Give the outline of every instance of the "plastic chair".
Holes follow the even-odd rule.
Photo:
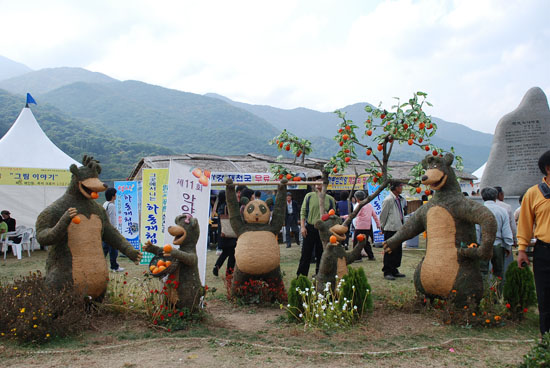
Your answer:
[[[6,259],[6,253],[9,245],[10,247],[11,245],[13,254],[19,259],[21,259],[21,248],[22,250],[21,244],[17,244],[9,239],[11,237],[20,235],[18,231],[15,231],[11,232],[7,232],[2,235],[3,236],[2,241],[2,250],[4,254],[4,259]]]
[[[33,235],[34,231],[32,228],[28,228],[21,234],[22,238],[21,243],[20,243],[22,250],[27,250],[28,254],[29,258],[30,257],[31,243],[31,239]]]

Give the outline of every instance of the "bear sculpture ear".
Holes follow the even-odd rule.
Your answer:
[[[265,202],[268,206],[272,206],[274,202],[273,199],[274,198],[269,197],[271,198],[267,198]]]
[[[76,165],[74,164],[73,163],[70,167],[70,172],[76,176],[78,176],[78,169]]]
[[[445,164],[450,167],[452,163],[454,160],[454,155],[451,153],[447,153],[446,155],[445,153],[444,160]]]

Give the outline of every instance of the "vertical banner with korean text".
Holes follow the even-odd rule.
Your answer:
[[[375,198],[370,202],[374,209],[379,218],[382,208],[382,203],[385,198],[389,192],[387,188],[386,188]],[[380,243],[384,241],[384,237],[380,230],[376,225],[376,224],[373,220],[372,224],[373,228],[373,241],[376,243]],[[378,188],[378,184],[368,183],[368,189],[369,193],[374,193]]]
[[[139,213],[138,200],[139,196],[138,191],[138,182],[134,181],[114,181],[114,187],[117,191],[115,203],[117,214],[117,228],[120,232],[136,250],[140,250],[139,233]]]
[[[174,225],[176,217],[183,214],[189,215],[198,220],[200,231],[200,236],[196,246],[199,273],[202,285],[205,285],[206,269],[207,244],[209,225],[210,181],[209,177],[200,169],[187,166],[171,161],[169,171],[168,200],[166,211],[166,229],[164,234],[166,243],[171,243],[174,238],[167,232],[168,227]]]
[[[142,244],[150,240],[153,245],[162,247],[164,244],[164,217],[163,208],[165,205],[168,182],[168,169],[144,169],[142,173],[142,199],[140,239]],[[140,264],[148,264],[153,257],[153,254],[144,251],[143,257]]]

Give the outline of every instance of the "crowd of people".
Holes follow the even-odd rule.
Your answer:
[[[287,248],[291,248],[293,243],[301,247],[301,253],[296,274],[308,276],[310,269],[310,265],[315,264],[315,274],[319,269],[323,247],[318,231],[315,227],[315,223],[321,218],[319,203],[319,195],[323,187],[318,183],[300,201],[296,200],[292,192],[287,192],[286,203],[285,224],[282,230],[284,242]],[[405,198],[401,195],[403,184],[395,182],[391,187],[391,193],[382,204],[382,210],[380,219],[371,203],[364,205],[355,217],[347,234],[345,245],[354,247],[358,244],[357,235],[364,234],[368,240],[363,252],[363,256],[370,261],[376,261],[373,251],[374,243],[374,232],[373,224],[389,238],[403,225],[407,207]],[[235,249],[237,241],[236,236],[228,230],[229,225],[225,191],[221,190],[213,199],[211,205],[212,223],[214,231],[210,231],[210,243],[216,244],[218,257],[212,271],[215,276],[219,276],[219,271],[227,260],[226,274],[230,274],[235,266]],[[329,192],[325,198],[325,211],[335,210],[336,214],[345,220],[361,201],[366,200],[369,191],[361,190],[356,190],[351,197],[349,191]],[[401,263],[401,251],[391,255],[384,255],[383,264],[383,272],[386,279],[393,280],[397,277],[405,277],[398,269]],[[237,197],[242,209],[249,200],[258,199],[265,199],[273,195],[259,191],[254,192],[243,185],[236,188]],[[303,193],[295,192],[301,197]]]

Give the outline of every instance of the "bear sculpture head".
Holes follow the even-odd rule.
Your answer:
[[[244,210],[243,215],[245,223],[254,224],[269,224],[271,212],[267,203],[262,200],[252,200],[246,204]]]
[[[197,219],[188,214],[184,214],[179,216],[175,218],[175,225],[168,227],[168,233],[174,237],[173,244],[180,247],[187,245],[194,247],[198,240],[200,235],[200,230],[199,225]]]
[[[451,167],[454,157],[451,153],[447,153],[444,157],[427,155],[422,162],[422,166],[426,170],[421,179],[422,184],[428,186],[435,191],[441,191],[444,189],[456,189],[460,191],[460,187],[456,179],[456,176],[453,168]]]
[[[82,162],[83,166],[77,167],[74,163],[70,167],[70,171],[72,175],[71,183],[69,189],[75,191],[87,199],[97,199],[97,193],[105,191],[108,187],[106,184],[101,181],[98,177],[101,172],[101,167],[98,161],[94,159],[90,156],[84,155]]]

